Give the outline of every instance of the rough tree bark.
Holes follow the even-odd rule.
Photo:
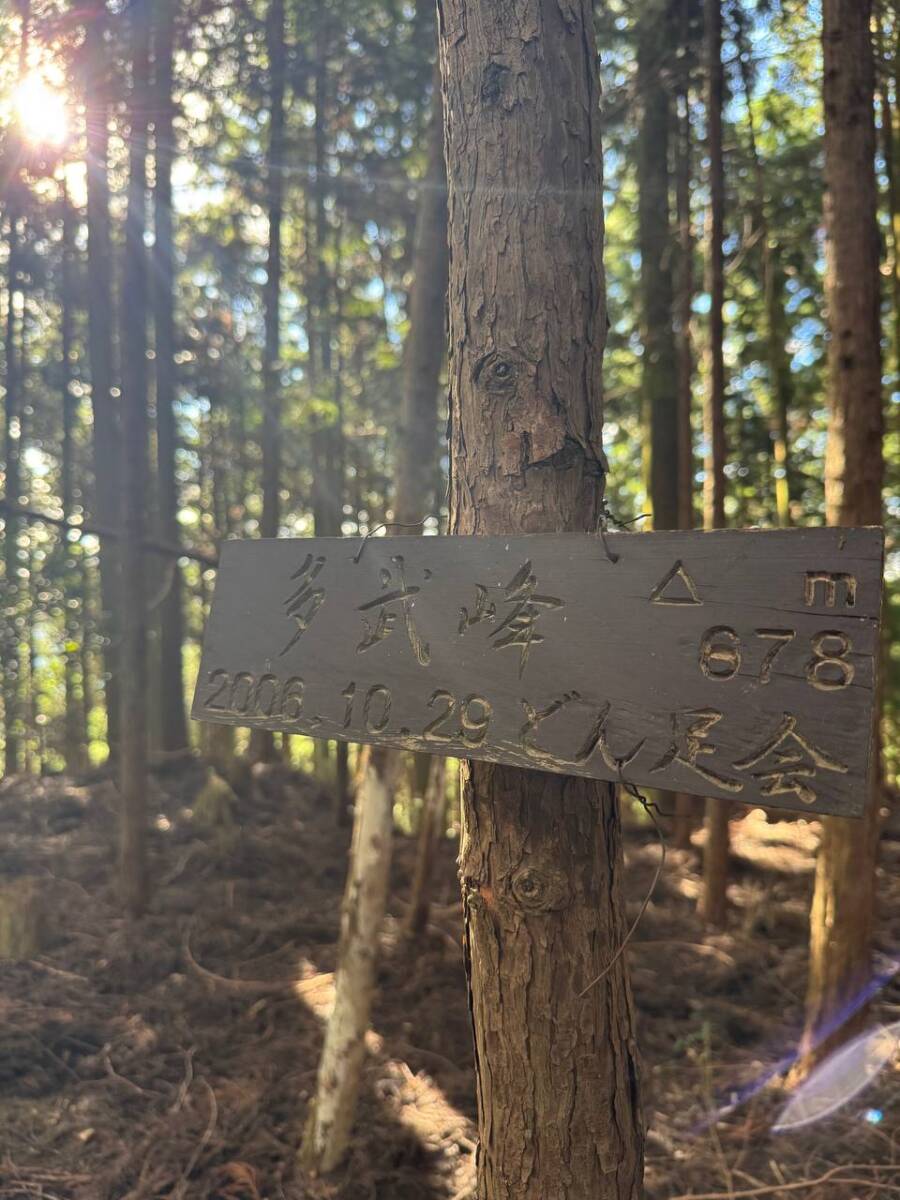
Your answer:
[[[151,97],[149,59],[149,0],[133,0],[130,9],[131,89],[128,107],[129,172],[122,296],[122,511],[120,615],[122,633],[121,656],[120,801],[120,888],[128,914],[135,918],[143,912],[148,896],[146,853],[147,705],[147,619],[143,539],[147,476],[147,263],[144,236],[146,221],[146,165],[148,116]]]
[[[601,364],[605,338],[599,90],[592,7],[584,0],[439,0],[449,194],[450,282],[451,532],[480,535],[597,529],[606,467],[601,444]],[[620,822],[614,788],[607,784],[475,762],[465,769],[460,867],[465,909],[466,958],[475,1038],[479,1125],[477,1193],[481,1200],[630,1200],[640,1194],[643,1146],[632,1001],[623,957],[594,986],[624,937]]]
[[[92,445],[95,514],[98,524],[110,530],[119,526],[121,436],[118,406],[113,403],[113,339],[110,315],[114,310],[112,290],[112,260],[108,168],[108,122],[109,118],[108,49],[105,40],[107,12],[104,0],[95,0],[85,16],[85,108],[88,252],[87,256],[88,342],[91,381]],[[107,740],[111,754],[117,753],[119,738],[119,554],[115,538],[103,537],[100,546],[100,592],[102,615],[100,624],[103,637],[104,695],[107,723]]]
[[[826,287],[829,329],[829,426],[826,459],[826,505],[829,524],[872,525],[882,521],[883,451],[883,406],[881,373],[879,249],[873,105],[874,69],[870,30],[871,0],[825,0],[823,7],[825,154]],[[869,804],[862,821],[823,818],[810,921],[810,963],[802,1053],[808,1066],[854,1030],[863,1018],[865,991],[871,979],[880,789],[876,768]],[[878,754],[877,723],[872,752]]]
[[[176,469],[178,442],[175,408],[176,394],[175,340],[175,267],[172,207],[172,168],[174,157],[173,55],[174,51],[175,0],[157,0],[154,10],[154,191],[153,304],[155,347],[158,523],[161,539],[177,546],[179,539],[179,493]],[[182,575],[177,559],[172,565],[171,583],[160,607],[158,722],[161,748],[168,752],[188,746],[183,665],[184,616]]]
[[[724,77],[722,61],[722,21],[721,0],[706,0],[704,9],[707,83],[707,137],[709,161],[709,234],[707,252],[707,288],[711,302],[709,324],[709,368],[704,410],[704,432],[708,449],[705,466],[704,495],[704,524],[707,529],[723,528],[725,524],[725,476],[726,448],[724,418],[725,379],[724,356],[724,256],[723,252],[725,189],[722,129]],[[706,801],[703,886],[699,912],[708,923],[721,927],[726,922],[730,806],[724,801],[712,799]]]

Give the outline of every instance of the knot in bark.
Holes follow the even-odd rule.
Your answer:
[[[509,73],[509,68],[502,64],[492,60],[484,70],[482,78],[481,95],[482,100],[491,105],[496,104],[502,95],[505,85],[505,78]]]
[[[523,910],[536,913],[554,911],[564,908],[570,902],[569,889],[565,876],[556,870],[533,866],[524,866],[512,878],[511,888],[512,896]]]
[[[515,392],[520,372],[520,365],[515,356],[505,351],[493,351],[481,357],[476,364],[473,375],[475,383],[484,390],[493,395],[508,395]]]

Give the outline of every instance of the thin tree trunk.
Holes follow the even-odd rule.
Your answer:
[[[94,668],[91,638],[95,628],[92,577],[92,568],[86,555],[82,553],[79,557],[82,630],[80,649],[81,700],[81,739],[85,749],[85,767],[90,763],[91,719],[95,704],[94,677]]]
[[[121,667],[120,791],[121,795],[120,888],[127,911],[133,918],[143,913],[148,897],[146,853],[147,676],[147,622],[144,555],[142,545],[147,486],[147,264],[144,237],[146,221],[146,167],[148,114],[151,95],[149,76],[149,0],[131,0],[130,21],[132,77],[128,111],[129,174],[122,298],[123,427],[122,446],[121,626],[122,630]]]
[[[752,103],[752,90],[748,62],[749,50],[742,32],[739,38],[739,58],[748,124],[750,150],[754,177],[754,220],[760,243],[766,319],[766,333],[771,412],[771,433],[773,445],[776,519],[780,528],[791,525],[791,473],[789,431],[789,414],[793,399],[790,359],[786,350],[785,315],[783,297],[783,274],[778,267],[776,249],[773,244],[768,219],[764,170],[758,151]]]
[[[175,0],[157,0],[155,7],[154,48],[155,91],[154,120],[155,148],[153,282],[156,398],[158,518],[161,539],[177,546],[179,539],[179,495],[176,466],[178,440],[175,411],[176,391],[175,342],[175,272],[172,206],[172,168],[174,157],[173,102],[173,71]],[[160,675],[158,720],[161,748],[168,752],[188,746],[183,665],[184,618],[182,573],[177,561],[173,564],[171,584],[159,610],[159,665]]]
[[[17,348],[16,327],[16,293],[20,295],[24,310],[24,295],[19,274],[20,179],[18,169],[13,167],[7,185],[8,265],[7,308],[5,329],[4,470],[4,489],[7,500],[16,505],[20,504],[22,427],[23,411],[21,392],[24,373],[24,314],[22,322],[22,345]],[[4,563],[3,672],[4,762],[5,774],[14,774],[19,770],[22,738],[21,683],[21,641],[16,621],[21,611],[22,592],[18,572],[19,523],[12,511],[7,509],[4,515]],[[21,22],[17,76],[19,83],[24,77],[27,66],[30,23],[30,3],[26,0],[19,7]]]
[[[708,217],[707,286],[711,301],[709,325],[709,369],[704,411],[704,433],[708,448],[705,466],[704,495],[704,524],[707,529],[723,528],[725,524],[725,477],[726,447],[724,417],[725,381],[724,354],[724,256],[723,252],[725,188],[722,124],[724,78],[722,62],[722,21],[721,0],[705,0],[705,30],[707,85],[707,138],[710,200]],[[707,799],[705,820],[706,834],[703,859],[703,891],[700,908],[703,918],[713,926],[723,927],[726,921],[730,806],[720,799]]]
[[[4,577],[3,662],[4,758],[5,774],[15,774],[21,766],[21,719],[20,638],[16,620],[21,608],[21,592],[18,555],[19,521],[11,509],[4,511]],[[19,348],[17,342],[16,295],[21,296],[18,261],[19,222],[17,198],[12,190],[8,204],[8,275],[5,332],[4,475],[5,496],[15,504],[19,504],[21,491],[20,468],[21,427],[20,422],[21,399],[20,394]],[[11,182],[11,190],[17,187],[18,179]]]
[[[409,332],[405,346],[404,373],[393,518],[403,526],[413,525],[428,516],[438,455],[438,391],[441,369],[446,351],[446,302],[448,267],[446,177],[443,146],[443,113],[439,66],[435,64],[427,153],[427,168],[420,187],[412,257],[413,282],[409,307]],[[426,926],[429,904],[433,845],[425,835],[419,837],[410,911],[417,916],[406,925],[409,933],[417,936]],[[435,774],[426,768],[423,826],[437,801],[430,790]]]
[[[262,537],[277,538],[280,517],[281,406],[280,315],[282,264],[282,231],[285,155],[285,15],[284,0],[270,0],[266,20],[266,39],[269,73],[269,123],[266,167],[267,189],[268,244],[264,298],[265,338],[263,356],[262,490],[263,498],[260,532]],[[250,757],[258,761],[271,761],[276,757],[273,733],[267,730],[253,729],[250,739]]]
[[[409,309],[410,330],[405,351],[394,509],[395,520],[408,526],[425,518],[436,465],[439,436],[437,404],[440,373],[446,350],[445,316],[448,266],[446,179],[443,146],[443,116],[439,72],[436,67],[427,151],[427,168],[420,187],[412,261],[413,281]]]
[[[321,417],[312,437],[315,468],[313,495],[314,528],[317,536],[340,536],[342,527],[345,453],[339,392],[336,380],[333,376],[332,335],[329,276],[326,254],[328,235],[327,211],[328,65],[329,41],[328,18],[323,8],[319,14],[316,26],[316,63],[314,77],[314,142],[315,172],[312,198],[314,210],[314,259],[310,264],[311,270],[309,303],[312,333],[310,348],[310,382],[314,393],[332,409],[327,416]],[[346,743],[335,743],[337,818],[340,823],[347,811],[345,789],[348,772]],[[317,770],[325,771],[330,747],[328,743],[316,742]]]
[[[645,8],[638,30],[638,90],[641,112],[637,152],[639,246],[641,255],[641,293],[642,385],[644,413],[650,429],[650,471],[649,488],[655,530],[676,529],[678,525],[678,423],[676,349],[673,322],[672,244],[669,199],[669,147],[672,105],[665,81],[665,63],[670,32],[664,4],[656,3]]]
[[[399,756],[379,748],[364,749],[365,759],[358,788],[349,871],[342,904],[340,941],[335,982],[335,1005],[327,1025],[314,1098],[309,1109],[300,1156],[302,1167],[320,1173],[331,1171],[341,1161],[349,1140],[365,1053],[365,1034],[368,1029],[380,933],[387,896],[390,856],[384,849],[391,842],[393,795]]]
[[[71,518],[74,503],[73,468],[74,434],[77,411],[77,401],[72,390],[73,297],[72,272],[73,215],[65,178],[61,184],[62,222],[62,263],[60,296],[61,318],[61,403],[63,431],[61,461],[61,498],[64,517]],[[84,638],[83,602],[79,629],[79,612],[68,603],[80,589],[76,581],[80,576],[73,562],[74,551],[63,532],[58,543],[62,585],[65,595],[64,690],[65,694],[64,757],[67,771],[74,773],[84,768],[86,747],[84,740],[76,682],[79,668],[80,645]]]
[[[692,409],[694,360],[692,340],[692,319],[694,295],[694,242],[690,201],[692,153],[689,100],[686,91],[682,97],[683,111],[679,116],[676,164],[676,197],[678,232],[678,262],[676,310],[678,392],[678,528],[689,529],[694,526],[693,488],[693,448]]]
[[[691,210],[692,144],[689,89],[686,74],[680,89],[677,129],[675,182],[678,246],[675,309],[677,364],[677,423],[678,529],[691,529],[694,524],[693,484],[694,469],[692,415],[694,359],[692,339],[692,316],[694,296],[694,241]],[[692,834],[699,816],[698,797],[678,792],[675,798],[674,845],[683,851],[690,848]],[[681,49],[686,53],[689,37],[687,3],[681,5]]]
[[[606,467],[601,445],[601,366],[606,320],[602,257],[603,232],[599,96],[592,7],[584,0],[559,5],[552,0],[440,0],[441,59],[447,127],[450,263],[451,529],[457,535],[597,529]],[[466,958],[474,1031],[480,1143],[476,1166],[479,1200],[613,1200],[633,1200],[640,1194],[643,1150],[632,1001],[624,957],[612,961],[626,929],[620,889],[621,835],[615,789],[607,784],[479,762],[464,767],[460,869],[464,901]]]
[[[443,757],[431,756],[425,788],[421,819],[418,835],[415,867],[405,928],[406,935],[416,939],[426,930],[429,916],[434,866],[440,841],[444,833],[444,819],[446,807],[446,762]]]
[[[709,374],[704,412],[704,431],[708,448],[705,467],[704,496],[704,524],[707,529],[722,529],[725,524],[725,478],[726,448],[724,418],[725,380],[724,355],[724,256],[723,252],[725,188],[722,123],[723,89],[721,0],[705,0],[705,25],[707,88],[707,148],[709,159],[709,197],[707,261],[707,290],[710,296],[709,337]]]
[[[109,203],[108,159],[108,134],[109,104],[107,78],[109,50],[104,37],[107,19],[105,3],[99,0],[85,25],[85,64],[87,83],[85,94],[88,256],[87,278],[94,484],[94,502],[98,524],[110,530],[119,527],[121,437],[118,406],[113,403],[112,286],[112,254]],[[114,538],[102,537],[100,549],[100,592],[102,611],[100,630],[103,637],[104,692],[107,721],[107,740],[111,754],[117,753],[119,734],[119,552]]]
[[[345,1154],[354,1117],[371,1002],[371,988],[366,982],[368,956],[377,954],[377,934],[384,917],[385,894],[379,882],[389,871],[392,852],[392,823],[390,817],[402,756],[395,751],[372,752],[363,771],[364,785],[357,789],[355,826],[366,820],[386,829],[377,845],[354,833],[347,895],[360,893],[359,907],[353,907],[354,921],[341,936],[340,961],[349,965],[337,975],[335,1010],[330,1019],[314,1098],[304,1136],[300,1160],[307,1169],[330,1171]],[[441,252],[431,236],[438,221],[433,212],[438,201],[426,186],[422,194],[427,224],[415,242],[424,259],[417,259],[404,380],[403,412],[409,415],[417,405],[432,413],[432,445],[436,437],[436,392],[443,347],[443,338],[435,339],[434,324],[443,329],[444,290],[434,296],[433,279],[425,275],[430,269],[440,273]],[[399,474],[394,500],[395,511],[421,510],[424,494],[409,496],[405,488],[427,486],[427,476],[411,471]],[[325,232],[323,194],[317,193],[317,246],[323,246]],[[331,369],[326,323],[320,342],[322,371]],[[322,312],[327,288],[321,274],[315,311]],[[324,136],[317,144],[317,178],[324,169]],[[324,80],[317,90],[317,111],[324,115]],[[428,420],[416,411],[415,421],[426,427]],[[420,904],[428,905],[424,884]],[[327,521],[328,507],[324,496],[323,519]],[[365,943],[375,929],[375,945]],[[324,122],[317,117],[317,129],[324,131]],[[434,142],[429,162],[434,165]],[[318,510],[315,531],[320,532]],[[368,814],[359,810],[367,807],[374,810]],[[325,61],[320,47],[319,62]]]
[[[829,425],[826,458],[826,502],[828,523],[840,525],[878,524],[882,521],[883,451],[883,406],[881,372],[879,247],[875,169],[874,68],[870,28],[870,0],[823,0],[825,151],[826,290],[829,326]],[[830,1051],[838,1041],[858,1027],[864,1016],[866,989],[871,979],[880,793],[879,771],[874,769],[872,791],[863,819],[856,821],[824,817],[810,920],[810,964],[802,1051],[808,1064]],[[872,752],[878,754],[877,718]]]
[[[897,177],[895,104],[897,105],[897,90],[900,85],[900,16],[895,11],[894,48],[892,57],[893,71],[889,70],[886,53],[881,2],[875,5],[877,46],[882,69],[877,77],[880,113],[880,129],[887,187],[887,204],[890,227],[891,268],[894,368],[896,375],[900,378],[900,182]],[[891,87],[893,83],[895,99],[891,101]]]

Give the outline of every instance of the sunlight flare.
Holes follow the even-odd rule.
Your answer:
[[[17,120],[23,135],[29,143],[59,146],[63,144],[69,134],[69,122],[65,97],[61,92],[52,87],[40,73],[32,71],[15,87],[14,108]]]

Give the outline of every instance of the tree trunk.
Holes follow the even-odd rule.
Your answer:
[[[881,75],[877,78],[880,108],[880,129],[887,187],[887,206],[890,230],[894,371],[900,378],[900,181],[897,177],[896,158],[896,111],[900,103],[900,14],[894,13],[892,69],[889,69],[886,51],[882,15],[882,3],[875,6],[876,29],[878,52],[881,63]],[[891,95],[892,86],[894,94],[893,101]]]
[[[434,507],[433,483],[438,459],[438,392],[441,368],[446,350],[446,301],[448,266],[446,180],[443,145],[443,113],[439,66],[435,64],[427,152],[427,166],[419,192],[412,260],[413,281],[409,306],[409,331],[405,346],[404,372],[394,502],[394,519],[405,527],[422,521]],[[416,918],[407,922],[408,933],[416,936],[425,927],[429,905],[433,843],[420,832],[411,901]],[[423,826],[438,801],[432,794],[432,782],[437,776],[426,768]]]
[[[709,371],[704,416],[704,431],[708,449],[705,466],[704,495],[704,526],[709,529],[723,528],[725,524],[725,477],[726,447],[724,417],[725,380],[724,355],[724,258],[723,252],[725,187],[722,135],[723,88],[721,0],[705,0],[705,27],[707,86],[707,135],[709,162],[709,237],[707,251],[707,289],[711,298],[709,333]],[[703,861],[703,893],[699,910],[712,925],[721,926],[725,924],[730,805],[720,799],[707,799],[705,820],[706,834]]]
[[[59,545],[60,579],[65,598],[63,607],[65,616],[64,677],[65,708],[64,721],[64,759],[67,772],[76,773],[86,766],[86,742],[83,735],[80,700],[76,686],[79,669],[80,646],[85,636],[83,601],[80,610],[69,605],[81,591],[80,582],[81,573],[73,559],[76,552],[67,539],[67,531],[60,531]],[[75,426],[77,415],[77,400],[72,391],[73,296],[72,279],[73,215],[65,178],[61,183],[62,229],[60,302],[61,314],[61,400],[63,430],[61,460],[61,499],[64,518],[72,519],[74,503],[73,459]]]
[[[669,530],[678,527],[678,411],[675,331],[673,325],[674,307],[669,196],[669,150],[671,107],[664,69],[670,32],[664,3],[654,3],[645,8],[638,30],[638,91],[641,109],[637,154],[639,244],[641,256],[641,319],[643,408],[650,427],[650,492],[654,530]]]
[[[281,414],[280,309],[282,265],[282,228],[285,156],[285,41],[285,17],[284,0],[270,0],[266,21],[266,41],[269,71],[269,124],[266,166],[267,184],[268,246],[264,295],[265,338],[263,356],[262,489],[263,499],[260,532],[262,537],[277,538],[280,515],[279,499],[281,446],[280,436]],[[258,761],[272,761],[276,755],[273,735],[269,730],[253,729],[250,739],[250,757]]]
[[[120,885],[127,912],[134,917],[141,915],[148,897],[146,850],[147,676],[147,622],[144,554],[142,547],[147,486],[147,265],[144,238],[146,219],[146,164],[148,117],[151,94],[149,79],[149,0],[133,0],[130,10],[132,80],[128,111],[129,177],[122,296],[123,427],[122,431],[121,620],[121,677],[120,782],[121,800]]]
[[[317,1090],[304,1136],[300,1160],[309,1170],[326,1171],[336,1166],[345,1152],[354,1117],[364,1050],[363,1040],[369,1019],[372,987],[358,995],[357,970],[338,972],[335,1008],[329,1024],[318,1077]],[[427,412],[431,413],[432,446],[436,440],[436,394],[441,358],[435,351],[435,324],[443,328],[444,291],[435,295],[429,271],[440,272],[441,252],[432,235],[439,220],[440,186],[437,202],[426,184],[420,207],[427,225],[416,238],[415,279],[406,356],[403,405],[405,415],[414,412],[417,426],[428,427]],[[395,751],[380,751],[367,758],[363,776],[367,783],[357,789],[355,820],[386,821],[385,834],[375,845],[354,834],[348,887],[372,896],[382,907],[368,915],[366,929],[352,925],[342,935],[340,957],[351,963],[377,953],[377,935],[383,919],[384,901],[379,880],[388,875],[392,851],[392,812],[395,786],[402,756]],[[424,485],[429,476],[411,471],[399,472],[394,502],[395,511],[417,511],[417,518],[422,518],[423,492],[411,496],[405,488]],[[317,86],[317,178],[324,169],[324,78]],[[323,246],[325,231],[323,193],[317,193],[317,246]],[[325,323],[320,340],[322,372],[330,370],[330,346]],[[314,311],[323,312],[327,290],[324,275],[320,274]],[[387,814],[360,814],[361,805],[376,808],[386,806]],[[433,167],[436,149],[432,138],[428,163]],[[366,945],[370,927],[375,930],[375,945]],[[349,1029],[342,1028],[349,1012],[353,1016]],[[419,900],[427,908],[427,890]],[[324,62],[324,49],[320,44],[319,61]],[[321,519],[328,521],[327,503]],[[318,509],[315,530],[320,534]]]
[[[451,532],[480,535],[597,529],[606,467],[601,445],[601,365],[606,329],[599,98],[592,7],[583,0],[561,5],[548,0],[439,0],[449,193],[450,286]],[[624,937],[621,836],[615,789],[608,784],[475,762],[464,769],[460,866],[465,909],[466,960],[475,1037],[479,1132],[477,1191],[480,1200],[597,1200],[635,1198],[640,1194],[643,1147],[632,1002],[624,957],[597,983]]]
[[[417,845],[417,850],[413,881],[410,893],[409,908],[405,922],[405,933],[411,938],[417,938],[426,930],[430,907],[433,870],[439,844],[444,832],[444,822],[446,806],[446,760],[442,757],[431,755],[425,789]]]
[[[13,775],[20,769],[22,730],[20,663],[21,641],[16,620],[21,608],[18,551],[19,521],[11,510],[7,509],[4,516],[3,706],[4,722],[4,774]],[[20,499],[21,398],[20,394],[19,349],[17,342],[16,295],[21,296],[18,261],[19,222],[16,189],[19,181],[13,178],[8,205],[8,277],[5,331],[4,484],[6,496],[16,505]]]
[[[725,524],[725,475],[726,449],[724,419],[725,380],[724,357],[724,256],[723,252],[725,188],[722,129],[723,88],[721,0],[705,0],[705,24],[707,87],[707,148],[709,159],[709,192],[707,270],[707,290],[710,296],[709,341],[709,374],[704,415],[704,432],[708,447],[705,469],[704,494],[704,524],[707,529],[722,529]]]
[[[693,444],[692,413],[694,358],[692,340],[692,318],[694,295],[694,240],[691,214],[692,144],[688,93],[685,89],[681,99],[683,110],[679,115],[676,161],[676,200],[678,231],[678,263],[676,305],[678,396],[678,528],[689,529],[694,526],[693,490]]]
[[[750,149],[754,179],[754,220],[760,244],[766,319],[766,333],[771,415],[771,434],[773,447],[775,504],[777,524],[784,528],[791,524],[791,474],[789,432],[789,415],[793,397],[790,359],[786,347],[786,322],[783,297],[784,281],[777,260],[776,248],[772,242],[768,219],[764,170],[758,151],[752,101],[752,87],[748,62],[750,50],[742,31],[738,39],[740,65],[748,123]]]
[[[874,69],[870,27],[870,0],[823,0],[825,151],[826,290],[829,327],[829,425],[826,458],[826,506],[830,525],[875,525],[882,521],[883,451],[883,409],[881,372],[879,247],[875,169]],[[871,980],[880,790],[877,763],[865,816],[857,821],[824,817],[810,920],[810,965],[802,1052],[809,1065],[859,1026],[865,1012],[866,989]],[[877,721],[872,753],[878,754]]]
[[[393,517],[406,526],[423,520],[430,506],[439,440],[437,403],[440,373],[446,350],[445,318],[448,265],[446,183],[443,144],[443,115],[439,73],[436,69],[427,150],[428,162],[419,193],[412,263],[413,281],[409,307],[409,335],[406,343]]]
[[[176,394],[175,357],[175,271],[172,206],[172,168],[174,157],[173,102],[172,98],[175,9],[175,0],[157,0],[155,8],[154,48],[155,92],[154,117],[155,148],[153,282],[156,392],[158,521],[161,539],[173,545],[179,544],[179,493],[176,468],[178,442],[175,409]],[[159,611],[159,707],[158,720],[161,749],[168,752],[188,746],[183,665],[184,618],[182,573],[177,561],[172,566],[171,583]]]
[[[104,0],[98,0],[85,25],[85,68],[88,81],[85,103],[88,254],[87,279],[91,387],[94,496],[97,524],[106,529],[118,529],[120,518],[119,462],[122,454],[118,405],[112,399],[113,369],[112,321],[113,305],[108,166],[108,135],[109,105],[107,80],[109,49],[104,38],[107,16]],[[114,537],[101,538],[100,563],[101,632],[103,637],[104,693],[107,722],[107,740],[111,754],[116,754],[119,741],[119,552]]]
[[[357,792],[350,866],[342,905],[341,932],[335,981],[335,1003],[327,1027],[318,1073],[316,1092],[309,1109],[300,1156],[301,1166],[315,1173],[330,1172],[341,1160],[349,1142],[365,1051],[365,1035],[368,1028],[380,936],[387,896],[390,856],[384,849],[390,846],[394,786],[399,756],[379,748],[363,751],[367,758]]]

